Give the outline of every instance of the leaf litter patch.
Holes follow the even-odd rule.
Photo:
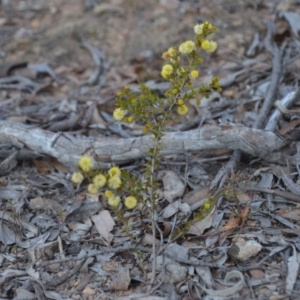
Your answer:
[[[291,93],[296,91],[294,84],[298,79],[299,65],[296,46],[299,12],[290,13],[291,8],[266,0],[264,8],[237,5],[236,9],[243,9],[262,14],[266,18],[265,9],[275,5],[280,12],[274,16],[277,34],[273,32],[272,44],[291,36],[284,72],[278,85],[277,100],[288,98],[288,104],[282,100],[274,105],[274,112],[265,127],[269,130],[280,130],[280,137],[286,141],[280,166],[247,156],[212,189],[217,173],[231,154],[231,150],[215,150],[184,155],[176,153],[162,157],[161,171],[166,174],[158,191],[161,197],[158,207],[157,225],[159,229],[155,241],[157,248],[157,279],[150,295],[144,294],[152,269],[153,252],[149,246],[153,243],[150,218],[144,210],[123,211],[129,226],[121,223],[114,211],[109,209],[100,194],[94,197],[86,193],[86,186],[74,187],[69,180],[68,170],[56,160],[42,166],[40,162],[45,162],[45,154],[23,146],[17,150],[6,143],[1,146],[1,208],[0,239],[1,243],[0,272],[1,297],[28,298],[37,296],[58,299],[83,297],[130,299],[135,296],[145,299],[182,298],[199,299],[213,297],[223,299],[235,297],[245,298],[297,296],[299,260],[299,224],[298,149],[296,144],[298,104]],[[0,85],[2,92],[1,119],[28,124],[55,132],[68,132],[76,136],[88,135],[94,138],[134,137],[141,135],[141,126],[137,124],[117,126],[111,117],[113,94],[121,84],[136,87],[136,80],[142,73],[139,62],[125,67],[113,67],[103,51],[84,40],[80,41],[87,50],[83,67],[75,63],[53,67],[47,64],[27,63],[26,59],[2,65]],[[232,60],[229,51],[241,51],[237,36],[232,35],[232,41],[220,40],[229,47],[221,47],[216,59],[211,65],[213,73],[219,75],[224,91],[203,100],[200,108],[191,102],[192,114],[182,121],[181,130],[193,129],[205,123],[218,124],[220,120],[226,130],[227,122],[241,123],[250,128],[256,124],[260,107],[275,79],[270,57],[264,45],[265,36],[257,31],[250,51],[243,45],[244,51],[252,57],[244,59],[237,52]],[[185,6],[172,5],[172,14],[179,12],[188,14],[194,4],[186,1]],[[99,7],[92,10],[100,16],[105,13],[122,14],[122,9]],[[163,95],[167,87],[160,82],[148,81],[150,87]],[[158,8],[155,12],[154,23],[161,28],[166,26]],[[135,161],[123,166],[138,173],[140,163]],[[209,18],[210,9],[208,5],[202,8],[196,7],[201,15]],[[227,11],[233,10],[229,2],[224,1],[224,19]],[[94,68],[87,68],[89,55],[94,59]],[[151,62],[151,55],[138,57],[144,62]],[[200,80],[206,81],[210,74],[204,73]],[[238,26],[239,21],[236,13],[233,26]],[[161,7],[168,4],[173,1],[160,1]],[[31,12],[36,16],[43,8]],[[11,284],[17,278],[17,286]],[[108,158],[98,157],[101,162]]]

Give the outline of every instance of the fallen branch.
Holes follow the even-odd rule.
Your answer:
[[[107,168],[113,163],[120,164],[132,160],[147,156],[147,152],[153,145],[153,139],[149,135],[136,138],[120,139],[99,139],[83,137],[76,138],[66,133],[54,133],[30,126],[19,123],[15,123],[6,121],[0,121],[0,143],[6,146],[10,145],[19,149],[28,149],[38,154],[44,154],[55,158],[73,171],[80,156],[87,153],[94,157],[100,168]],[[297,129],[287,138],[280,137],[273,132],[250,128],[225,122],[217,126],[205,126],[200,129],[183,132],[176,132],[166,133],[162,140],[162,147],[161,154],[172,154],[215,149],[238,149],[254,157],[258,157],[270,162],[285,164],[287,161],[292,164],[296,164],[296,150],[291,155],[292,147],[287,147],[290,142],[299,140],[300,133]]]

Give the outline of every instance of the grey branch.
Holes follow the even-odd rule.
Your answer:
[[[114,163],[120,164],[132,160],[147,156],[147,152],[154,144],[153,138],[149,135],[141,137],[121,139],[103,138],[98,139],[85,137],[76,138],[66,133],[54,133],[30,126],[22,124],[5,121],[0,121],[0,145],[10,145],[19,149],[28,149],[38,154],[47,155],[55,158],[73,171],[76,167],[79,157],[84,154],[90,154],[94,159],[98,167],[107,168]],[[258,157],[270,162],[274,162],[284,164],[288,162],[292,164],[296,164],[296,155],[291,156],[291,147],[289,143],[300,138],[297,135],[288,139],[279,136],[272,131],[268,131],[250,128],[225,122],[217,126],[205,126],[199,129],[183,132],[167,132],[162,139],[162,154],[176,154],[190,152],[197,152],[202,150],[223,149],[238,149],[245,153],[254,157]]]

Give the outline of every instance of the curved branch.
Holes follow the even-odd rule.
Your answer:
[[[22,149],[29,149],[39,154],[45,154],[55,158],[72,170],[74,169],[80,156],[88,152],[93,157],[100,168],[107,168],[113,163],[121,163],[146,156],[148,151],[155,144],[150,135],[136,138],[121,139],[103,138],[99,139],[83,137],[76,138],[66,133],[54,133],[30,126],[18,123],[14,123],[6,121],[0,121],[0,142]],[[162,154],[172,154],[205,150],[218,149],[238,149],[252,156],[261,158],[270,162],[275,162],[285,164],[288,160],[291,164],[295,164],[296,158],[287,154],[288,149],[278,150],[288,145],[291,140],[299,140],[298,134],[289,139],[284,138],[277,135],[273,132],[250,128],[230,123],[223,123],[218,126],[205,126],[200,129],[183,132],[176,132],[166,133],[162,140]]]

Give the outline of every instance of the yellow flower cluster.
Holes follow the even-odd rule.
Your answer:
[[[111,190],[106,190],[105,193],[105,195],[108,199],[108,203],[111,207],[116,208],[118,207],[121,201],[121,199],[120,197],[115,195]],[[137,200],[136,198],[132,196],[127,196],[129,197],[126,197],[124,202],[125,206],[129,209],[133,209],[137,204]]]
[[[120,171],[119,167],[112,167],[108,172],[109,176],[119,176],[120,178],[121,174],[121,169]]]
[[[103,174],[100,174],[96,175],[93,179],[93,183],[96,187],[101,188],[105,186],[106,182],[107,181],[105,176]]]
[[[167,52],[171,57],[175,57],[177,53],[176,49],[172,47],[170,47]]]
[[[164,52],[162,56],[163,59],[168,60],[176,56],[177,54],[177,52],[175,48],[172,47],[167,50],[169,51]]]
[[[201,47],[206,51],[210,53],[214,52],[217,48],[217,43],[215,41],[203,40],[201,43]]]
[[[102,174],[98,174],[93,177],[93,183],[89,184],[88,187],[88,192],[94,194],[98,193],[99,189],[103,188],[106,184],[107,184],[109,188],[114,189],[118,189],[121,185],[121,171],[118,167],[114,166],[108,171],[108,175],[106,176]],[[117,199],[113,194],[112,194],[111,196],[107,196],[107,198],[112,198],[112,195],[116,203]],[[107,179],[108,176],[108,181]]]
[[[98,172],[92,179],[92,183],[89,184],[87,189],[89,193],[95,194],[99,192],[99,189],[103,188],[107,184],[109,188],[118,189],[121,185],[121,171],[118,167],[114,166],[109,170],[107,175],[104,175]],[[93,168],[93,159],[89,156],[85,155],[80,157],[78,164],[79,169],[83,172],[75,172],[72,174],[71,181],[76,184],[81,184],[84,179],[84,174],[89,178],[94,175],[90,173]],[[117,201],[117,198],[114,198],[115,202]]]
[[[124,202],[125,206],[129,209],[134,209],[132,208],[136,207],[137,203],[137,199],[133,196],[129,196],[127,197],[126,197]]]
[[[114,196],[109,198],[108,201],[108,203],[111,207],[116,208],[118,207],[121,201],[120,197],[119,196],[115,196],[114,194]]]
[[[211,23],[206,21],[207,22],[201,23],[203,24],[198,24],[194,26],[194,31],[196,35],[201,35],[203,34],[203,30],[206,25],[208,30],[213,30],[214,27],[213,26]]]
[[[71,180],[73,183],[78,184],[82,183],[82,182],[84,179],[84,177],[81,172],[74,172],[72,175]]]
[[[116,119],[114,120],[120,121],[124,118],[125,114],[125,111],[121,108],[117,108],[114,110],[113,117]]]
[[[129,116],[126,121],[129,123],[132,123],[134,120],[135,119],[131,116]]]
[[[119,176],[113,176],[109,178],[108,183],[109,188],[116,189],[118,189],[121,185],[121,180]]]
[[[167,64],[163,66],[161,73],[162,77],[166,79],[170,78],[171,74],[172,76],[173,70],[173,66],[169,64]]]
[[[119,196],[115,196],[115,195],[111,190],[107,190],[106,192],[105,190],[105,195],[108,199],[108,203],[111,207],[116,208],[118,207],[121,201],[120,197]]]
[[[180,99],[177,101],[178,105],[183,105],[184,104],[184,100],[182,99]]]
[[[92,194],[97,194],[98,192],[98,187],[94,184],[92,183],[88,185],[88,192]]]
[[[184,116],[182,115],[186,115],[188,112],[188,108],[184,103],[183,105],[179,105],[177,109],[178,114]]]
[[[192,52],[196,49],[196,46],[194,41],[189,40],[183,43],[179,46],[179,52],[183,54],[188,54]]]
[[[202,24],[198,24],[194,26],[194,31],[196,35],[200,35],[204,33],[203,32],[204,23]]]
[[[204,208],[207,210],[209,210],[211,206],[212,205],[208,202],[207,201],[204,205]]]
[[[199,72],[197,70],[193,70],[190,72],[190,76],[193,78],[197,78],[199,76]]]
[[[121,185],[121,170],[119,168],[115,166],[116,167],[112,167],[108,172],[109,177],[108,182],[108,187],[112,189],[118,189]]]
[[[84,172],[90,172],[93,168],[93,162],[91,157],[86,155],[82,156],[81,156],[78,163],[79,168]]]

